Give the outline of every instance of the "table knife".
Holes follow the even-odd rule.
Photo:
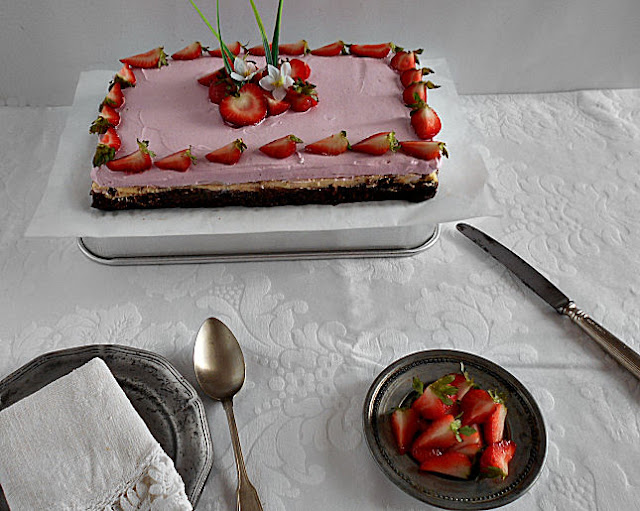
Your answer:
[[[523,282],[530,289],[550,305],[560,314],[568,317],[593,339],[615,360],[640,380],[640,355],[580,309],[563,293],[553,284],[524,260],[491,237],[474,227],[464,223],[459,223],[456,227],[464,235],[502,264]]]

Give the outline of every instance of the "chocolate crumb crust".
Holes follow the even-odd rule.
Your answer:
[[[399,176],[395,175],[381,176],[367,176],[354,182],[347,180],[336,180],[325,186],[302,185],[292,186],[283,182],[272,182],[254,183],[246,185],[176,187],[172,188],[156,188],[144,187],[134,193],[122,193],[116,188],[100,188],[94,185],[91,191],[92,207],[108,211],[136,209],[183,208],[206,208],[231,206],[264,207],[313,204],[330,205],[353,202],[393,200],[402,200],[410,202],[420,202],[433,198],[437,192],[438,180],[435,173],[427,175]]]

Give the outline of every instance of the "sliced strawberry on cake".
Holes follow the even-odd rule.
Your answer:
[[[267,104],[263,94],[263,90],[257,85],[249,83],[242,86],[238,91],[231,95],[225,97],[220,103],[220,114],[225,122],[235,127],[254,125],[260,123],[267,116]]]
[[[208,95],[210,101],[219,105],[226,97],[234,95],[238,92],[238,85],[230,78],[225,76],[225,77],[221,79],[214,77],[209,86]]]
[[[92,163],[94,167],[98,167],[114,159],[117,152],[121,145],[121,141],[115,129],[111,127],[106,130],[108,131],[100,137]]]
[[[196,41],[187,46],[179,51],[172,54],[171,57],[174,60],[193,60],[202,56],[203,47],[200,42]]]
[[[291,106],[292,111],[303,112],[315,107],[318,103],[318,96],[315,88],[316,86],[306,81],[300,80],[296,80],[293,85],[293,86],[288,89],[285,99]]]
[[[135,86],[136,82],[135,74],[133,72],[131,68],[128,64],[123,64],[122,68],[117,72],[114,78],[114,82],[120,84],[122,89],[123,88],[131,87]]]
[[[148,51],[121,59],[119,60],[123,63],[135,68],[154,68],[168,65],[167,59],[163,47],[158,47]]]
[[[417,413],[412,408],[399,408],[394,410],[391,416],[391,427],[399,454],[406,454],[409,450],[415,436],[418,431],[418,422],[419,418]]]
[[[304,55],[309,52],[308,44],[306,40],[300,40],[294,43],[284,44],[280,44],[278,47],[278,52],[280,55],[291,56],[297,56]]]
[[[303,143],[303,141],[294,135],[290,134],[268,143],[260,147],[259,150],[271,158],[281,159],[286,158],[292,155],[296,152],[298,143]]]
[[[504,440],[497,443],[492,444],[487,447],[481,456],[479,465],[480,469],[480,473],[482,477],[491,478],[506,478],[509,472],[509,463],[512,459],[516,450],[516,444],[512,441],[508,440]]]
[[[438,158],[442,156],[448,157],[448,152],[444,142],[420,140],[421,141],[403,141],[399,142],[401,152],[413,157],[424,160],[430,160]]]
[[[225,68],[223,67],[217,70],[206,74],[197,78],[198,83],[207,87],[211,85],[215,81],[223,80],[230,78]]]
[[[411,83],[403,90],[403,99],[404,103],[410,106],[419,102],[427,103],[427,90],[430,89],[438,88],[439,86],[430,81],[425,82],[421,81]]]
[[[451,384],[454,379],[454,375],[447,375],[432,383],[425,388],[423,384],[418,378],[414,378],[413,383],[414,390],[418,393],[419,397],[412,403],[412,407],[417,410],[420,415],[426,419],[431,420],[437,419],[449,413],[454,402],[451,396],[455,395],[458,389]]]
[[[469,457],[462,453],[458,452],[447,451],[439,454],[437,453],[425,459],[420,465],[420,470],[455,477],[461,479],[469,479],[472,471],[472,463]]]
[[[242,44],[238,41],[232,43],[227,45],[227,47],[230,51],[235,56],[239,55],[242,50]],[[209,54],[214,57],[222,58],[222,52],[220,48],[211,50],[210,48],[208,51]]]
[[[242,138],[240,138],[220,148],[206,154],[205,157],[208,161],[228,165],[233,165],[237,163],[247,147]]]
[[[106,162],[106,166],[112,171],[130,173],[140,173],[151,168],[152,164],[152,159],[156,155],[148,149],[148,141],[142,141],[138,140],[138,149],[134,152],[120,158]]]
[[[185,172],[191,165],[196,163],[196,158],[192,155],[190,147],[189,148],[173,153],[158,160],[154,161],[156,167],[163,170],[171,170],[179,172]]]
[[[405,88],[412,83],[422,81],[424,75],[433,73],[433,70],[429,68],[423,68],[419,69],[409,69],[401,73],[400,78],[401,83]]]
[[[290,76],[295,80],[299,79],[303,81],[307,80],[311,73],[311,69],[307,63],[302,60],[294,58],[289,61],[291,67],[291,71]]]
[[[368,137],[351,146],[353,151],[375,155],[382,155],[386,153],[390,150],[395,151],[398,146],[394,131],[389,132],[381,132]]]
[[[264,96],[267,103],[268,116],[272,116],[271,117],[279,115],[283,113],[291,108],[290,104],[284,100],[279,101],[274,98],[271,92],[264,91]]]
[[[346,135],[346,131],[341,131],[341,132],[330,136],[305,146],[305,151],[311,153],[315,154],[335,156],[346,152],[350,146]]]
[[[435,111],[429,105],[422,101],[418,101],[410,106],[414,109],[410,112],[411,118],[411,124],[418,137],[424,140],[431,140],[441,131],[441,120]]]
[[[311,50],[310,53],[317,56],[337,56],[345,53],[345,43],[340,40],[333,43],[325,45],[321,47]]]
[[[263,44],[261,44],[248,48],[246,51],[248,54],[256,56],[265,56],[265,49]],[[272,48],[272,44],[269,44],[270,51]]]
[[[394,56],[390,62],[390,67],[396,71],[400,73],[407,70],[413,69],[419,64],[419,60],[418,56],[424,51],[421,49],[413,51],[400,51],[396,52]]]
[[[107,105],[111,107],[116,109],[121,107],[124,103],[124,96],[120,82],[114,82],[110,88],[104,100],[103,101],[103,105]]]
[[[100,110],[99,116],[94,120],[90,128],[90,133],[95,133],[102,134],[106,133],[109,128],[118,126],[120,119],[119,113],[109,105],[103,104]]]
[[[394,46],[393,43],[383,43],[379,44],[350,44],[349,49],[350,54],[362,57],[379,58],[384,58],[387,56]]]

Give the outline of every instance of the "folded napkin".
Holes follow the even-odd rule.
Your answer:
[[[172,462],[152,435],[118,384],[103,360],[96,358],[79,368],[51,383],[37,392],[0,411],[0,482],[11,511],[61,510],[192,510],[186,495],[183,482]]]

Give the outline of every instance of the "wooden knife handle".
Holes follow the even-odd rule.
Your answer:
[[[567,306],[562,309],[561,313],[567,316],[594,340],[612,357],[621,365],[634,375],[640,381],[640,355],[627,345],[581,310],[571,301]]]

